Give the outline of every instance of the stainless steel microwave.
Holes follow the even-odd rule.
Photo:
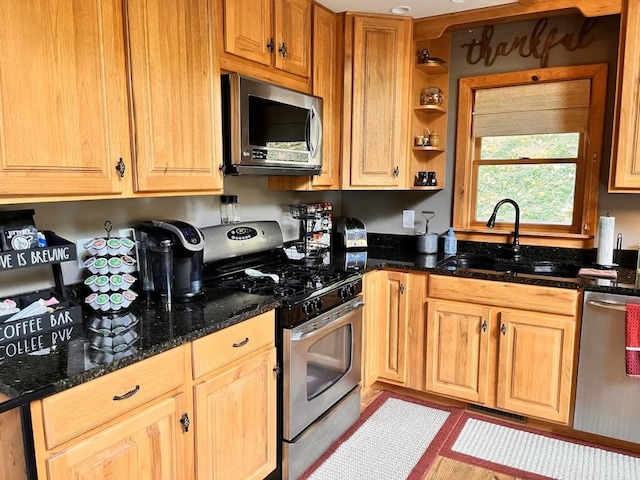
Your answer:
[[[322,163],[322,99],[233,73],[222,75],[221,83],[223,112],[224,164],[223,170],[225,174],[282,175],[315,175],[321,173]]]

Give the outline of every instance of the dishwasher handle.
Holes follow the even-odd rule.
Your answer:
[[[587,303],[593,306],[613,310],[626,312],[626,304],[613,302],[607,302],[591,300]]]

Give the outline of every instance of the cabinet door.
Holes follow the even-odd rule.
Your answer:
[[[273,20],[272,13],[273,9],[272,0],[221,0],[224,7],[222,11],[224,26],[224,46],[225,52],[268,66],[272,64],[273,53],[275,45],[275,39],[273,35]]]
[[[348,187],[376,187],[404,188],[407,162],[409,108],[408,101],[410,86],[411,21],[406,19],[355,17],[353,21],[352,53],[349,57],[352,64],[350,95],[345,95],[351,103],[346,111],[350,112],[351,122],[350,177]]]
[[[397,272],[386,272],[386,276],[381,297],[383,308],[379,309],[382,323],[379,330],[380,366],[379,377],[388,380],[401,384],[406,382],[407,319],[409,301],[408,288],[408,274]]]
[[[5,0],[0,3],[0,18],[4,19],[0,35],[0,195],[8,197],[30,195],[112,194],[122,192],[124,184],[115,168],[120,158],[128,162],[130,152],[123,31],[122,4],[120,0],[90,1]]]
[[[276,380],[274,370],[276,363],[275,349],[270,349],[264,353],[253,356],[231,368],[227,369],[195,387],[195,394],[197,479],[202,480],[220,480],[249,479],[262,480],[276,467]]]
[[[313,94],[323,98],[323,120],[322,171],[320,175],[313,177],[312,183],[313,189],[339,189],[340,143],[340,105],[341,97],[339,85],[338,62],[339,57],[338,40],[337,17],[332,13],[315,4],[314,8],[313,39]]]
[[[617,129],[614,126],[614,147],[611,162],[609,185],[609,192],[637,192],[640,188],[640,58],[637,53],[640,48],[640,4],[636,1],[622,1],[622,10],[617,83],[616,120]]]
[[[362,370],[362,377],[363,389],[370,387],[377,381],[379,374],[380,361],[379,344],[378,340],[379,336],[378,331],[381,327],[386,311],[386,302],[381,301],[382,297],[383,288],[386,284],[386,272],[379,270],[366,273],[363,278],[363,299],[365,304],[363,308],[363,344],[362,349],[363,355]]]
[[[86,478],[124,480],[134,479],[145,480],[168,480],[192,478],[192,447],[191,432],[184,433],[180,421],[181,417],[186,411],[186,399],[184,393],[159,401],[116,424],[75,443],[46,459],[47,479],[58,480]]]
[[[500,313],[498,386],[496,399],[498,408],[562,423],[568,423],[572,380],[573,376],[573,360],[575,329],[575,318],[547,314],[505,311]]]
[[[304,77],[310,77],[311,53],[310,43],[311,39],[311,2],[307,0],[275,0],[275,34],[276,38],[275,67],[281,70]]]
[[[433,300],[429,302],[427,328],[426,391],[450,396],[476,403],[483,404],[487,402],[488,388],[489,354],[491,330],[491,310],[486,307],[468,304]]]
[[[133,109],[135,128],[136,170],[135,183],[137,192],[151,192],[216,191],[222,188],[221,158],[221,118],[219,72],[213,41],[210,0],[178,0],[169,2],[161,0],[129,0],[127,3]]]

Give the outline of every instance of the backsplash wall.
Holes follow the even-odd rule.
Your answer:
[[[499,57],[488,67],[483,61],[470,65],[466,60],[467,50],[462,46],[482,34],[483,27],[456,31],[452,33],[449,70],[447,158],[446,188],[438,192],[396,192],[392,191],[374,192],[343,191],[343,214],[363,219],[369,232],[411,235],[415,229],[402,229],[402,209],[415,210],[416,231],[424,231],[424,220],[421,214],[423,210],[433,211],[437,214],[430,222],[430,230],[439,233],[445,232],[452,221],[458,80],[463,77],[539,68],[540,60],[534,56],[521,57],[516,50],[506,57]],[[616,217],[616,232],[623,233],[623,248],[635,249],[640,241],[640,194],[608,194],[607,189],[613,116],[619,23],[619,16],[600,17],[590,35],[593,40],[586,48],[569,51],[561,47],[553,48],[549,54],[549,67],[598,63],[609,63],[608,89],[599,198],[599,215],[609,214]],[[500,42],[511,43],[515,37],[530,34],[537,20],[495,25],[491,43],[494,48]],[[584,17],[578,15],[550,17],[544,32],[557,28],[559,32],[579,32]]]
[[[220,224],[219,195],[179,197],[75,201],[2,206],[1,210],[34,209],[36,226],[41,230],[51,230],[60,236],[75,243],[76,239],[106,235],[103,227],[105,220],[111,220],[116,235],[117,229],[129,227],[140,221],[151,219],[179,219],[201,227]],[[289,204],[307,202],[328,201],[333,203],[337,216],[340,211],[340,192],[285,192],[267,190],[267,177],[238,176],[224,178],[224,193],[238,195],[242,221],[261,220],[276,220],[282,225],[285,241],[298,238],[298,223],[289,214]],[[48,267],[35,267],[3,273],[0,288],[0,300],[8,295],[47,288],[54,284]],[[62,264],[64,280],[67,284],[79,282],[83,277],[83,271],[78,268],[75,261]]]

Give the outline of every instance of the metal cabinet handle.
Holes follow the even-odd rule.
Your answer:
[[[401,295],[404,294],[405,290],[405,288],[403,284],[400,284],[399,291]]]
[[[126,167],[124,163],[122,158],[119,158],[119,160],[115,167],[116,170],[119,174],[121,178],[124,178]]]
[[[483,332],[486,332],[487,327],[487,323],[486,320],[484,320],[481,327]]]
[[[278,364],[276,364],[273,369],[273,370],[277,377],[278,376],[279,376],[281,372],[280,365]]]
[[[184,433],[187,433],[189,429],[190,424],[190,420],[188,415],[189,414],[185,412],[182,416],[180,420]]]
[[[505,324],[502,324],[502,326],[500,330],[504,336],[505,334],[506,336],[507,329]]]
[[[249,338],[247,337],[242,341],[237,343],[234,343],[231,345],[235,348],[243,347],[244,346],[249,342]]]
[[[140,390],[140,386],[136,384],[135,388],[124,394],[120,395],[114,395],[113,397],[113,401],[117,401],[126,399],[136,394]]]
[[[399,168],[397,165],[394,169],[393,174],[395,178],[396,176],[396,179],[399,175]]]
[[[270,52],[273,52],[274,46],[274,42],[272,37],[271,39],[270,37],[269,42],[266,46]]]
[[[287,53],[287,49],[285,44],[283,41],[281,48],[280,46],[279,51],[281,55],[283,58],[286,57]]]

